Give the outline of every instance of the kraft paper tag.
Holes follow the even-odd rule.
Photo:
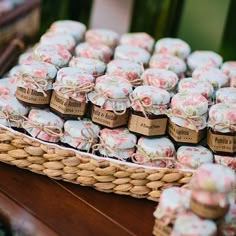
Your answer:
[[[200,130],[197,132],[184,127],[181,127],[175,124],[169,120],[168,131],[169,135],[176,141],[179,142],[188,143],[192,143],[196,144],[204,138],[206,134],[206,129]]]
[[[167,119],[168,118],[161,118],[151,119],[143,117],[137,115],[131,114],[129,120],[128,129],[131,131],[148,136],[159,135],[163,135],[166,133]]]
[[[50,107],[54,109],[60,113],[64,115],[70,115],[83,116],[85,113],[86,108],[86,104],[85,102],[83,103],[77,101],[73,99],[67,99],[59,95],[54,91],[53,90],[52,99],[51,97]]]
[[[207,143],[211,150],[215,152],[225,152],[232,153],[236,152],[236,135],[231,135],[231,136],[223,134],[218,133],[216,134],[211,132],[213,131],[209,130],[208,129],[207,136]]]
[[[52,90],[45,91],[45,92],[47,96],[44,96],[43,93],[35,91],[35,90],[23,88],[22,87],[18,87],[16,91],[16,98],[17,98],[22,101],[27,103],[39,105],[46,105],[50,103],[51,91]]]
[[[112,128],[118,127],[124,125],[126,125],[128,121],[128,117],[129,113],[127,110],[126,113],[122,115],[117,115],[113,112],[111,111],[107,111],[101,108],[94,105],[92,107],[91,119],[96,123]]]

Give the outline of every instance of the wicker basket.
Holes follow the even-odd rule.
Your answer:
[[[172,229],[170,225],[166,225],[161,221],[157,219],[155,219],[155,222],[153,230],[153,235],[158,236],[170,236]]]
[[[53,144],[46,143],[14,130],[0,125],[0,161],[9,164],[32,171],[36,173],[46,175],[51,178],[59,179],[86,186],[90,186],[100,191],[128,195],[139,198],[146,198],[154,201],[158,200],[163,189],[172,186],[181,186],[188,183],[192,175],[191,171],[182,171],[174,169],[166,169],[150,167],[146,167],[131,163],[122,162],[117,160],[99,157],[88,153],[80,152],[70,148],[63,147]]]

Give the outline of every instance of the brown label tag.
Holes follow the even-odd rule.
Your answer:
[[[128,121],[128,117],[129,113],[127,110],[126,113],[122,115],[116,115],[115,113],[111,111],[107,111],[101,108],[94,105],[92,107],[92,111],[91,115],[92,121],[93,121],[99,124],[112,128],[118,127],[124,125],[126,125]]]
[[[236,152],[236,135],[227,135],[218,133],[216,134],[214,133],[209,129],[207,133],[207,143],[210,148],[215,152],[225,152],[232,153]]]
[[[137,115],[131,114],[129,120],[128,129],[131,131],[148,136],[159,135],[164,135],[166,131],[167,122],[167,118],[161,118],[151,119],[143,117]]]
[[[16,98],[24,102],[31,104],[41,105],[45,105],[49,104],[51,95],[51,90],[45,91],[45,92],[47,96],[44,96],[43,93],[35,91],[35,90],[23,88],[21,87],[17,87],[16,94]]]
[[[169,135],[176,141],[179,142],[188,143],[192,143],[196,144],[204,138],[206,134],[206,129],[200,130],[197,132],[193,130],[191,130],[187,128],[181,127],[175,124],[169,120],[168,131]]]
[[[54,91],[53,91],[50,103],[50,107],[54,109],[60,113],[64,115],[70,115],[83,116],[85,113],[86,108],[86,104],[85,102],[83,103],[77,101],[73,99],[67,99],[59,95]]]

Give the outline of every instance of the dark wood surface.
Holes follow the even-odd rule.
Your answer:
[[[152,230],[154,223],[153,213],[157,203],[144,199],[136,199],[129,196],[123,196],[110,193],[103,193],[93,189],[61,181],[57,181],[15,167],[0,163],[0,209],[1,213],[6,215],[10,220],[11,225],[17,226],[21,230],[32,233],[29,235],[64,235],[68,236],[85,235],[139,235],[141,236],[152,235]]]

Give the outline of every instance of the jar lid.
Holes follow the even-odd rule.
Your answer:
[[[185,79],[181,79],[178,85],[178,92],[181,93],[185,93],[187,94],[198,93],[205,97],[207,99],[212,97],[214,90],[212,85],[207,81],[202,81],[191,78],[183,78]]]
[[[83,24],[79,22],[70,20],[58,20],[60,21],[55,21],[50,27],[49,31],[59,33],[63,33],[72,35],[75,39],[77,41],[79,41],[83,39],[86,30],[86,26]]]
[[[219,132],[223,133],[232,132],[236,131],[236,104],[219,103],[214,105],[210,108],[209,113],[208,126]]]
[[[224,63],[223,64],[221,67],[221,69],[225,75],[231,77],[235,77],[236,75],[236,61],[228,61]]]
[[[120,59],[116,59],[111,61],[107,64],[107,67],[106,74],[116,76],[120,76],[130,81],[133,86],[138,85],[139,85],[142,83],[142,79],[141,81],[140,77],[143,71],[143,68],[141,64],[134,62],[126,60]]]
[[[212,164],[208,163],[200,166],[196,171],[192,178],[190,183],[192,189],[205,191],[210,192],[217,192],[228,193],[234,190],[236,185],[236,177],[234,171],[228,167],[218,164]]]
[[[209,66],[205,66],[203,67],[199,67],[194,70],[192,74],[192,76],[194,79],[198,79],[202,81],[207,81],[212,84],[212,86],[216,89],[226,86],[229,84],[229,79],[220,69]]]
[[[154,212],[154,217],[166,224],[173,223],[178,213],[184,211],[188,209],[190,204],[190,196],[191,192],[190,190],[186,188],[175,187],[171,187],[167,189],[164,189],[160,197],[158,206]]]
[[[110,47],[107,46],[103,44],[91,43],[84,42],[77,45],[75,49],[75,53],[77,57],[83,57],[96,59],[102,61],[106,63],[110,61],[111,58],[113,53]]]
[[[187,64],[190,70],[192,71],[196,69],[197,67],[204,66],[220,67],[222,63],[223,60],[221,56],[213,51],[199,50],[200,51],[195,51],[192,53],[190,55],[187,59]]]
[[[116,76],[105,75],[97,78],[95,84],[94,91],[91,91],[88,95],[89,100],[94,104],[100,106],[105,109],[108,110],[119,111],[123,111],[131,105],[130,101],[129,96],[132,91],[132,86],[130,82],[122,77]]]
[[[185,72],[186,70],[186,66],[185,62],[181,59],[175,56],[167,54],[163,54],[163,53],[161,54],[154,54],[151,58],[149,64],[150,67],[153,68],[163,69],[172,71],[178,75]]]
[[[216,91],[216,102],[219,103],[232,103],[236,104],[236,88],[231,87],[227,87],[225,88],[221,88]]]
[[[185,212],[179,214],[174,224],[172,234],[178,236],[183,236],[181,235],[188,236],[196,235],[201,236],[212,236],[216,235],[217,231],[217,229],[216,225],[214,221],[202,219],[198,217],[198,216],[191,212]]]
[[[201,164],[206,163],[213,163],[213,155],[210,150],[202,146],[181,146],[177,151],[177,158],[178,162],[188,168],[192,168],[194,169],[198,168]]]
[[[154,87],[155,86],[142,85],[144,86],[139,86],[134,89],[130,96],[132,104],[132,108],[137,111],[147,112],[150,113],[158,115],[158,114],[162,114],[165,112],[168,105],[170,101],[170,96],[168,92],[162,89]]]
[[[33,52],[34,51],[31,50],[27,51],[21,54],[18,59],[18,64],[26,64],[34,60],[33,57]]]
[[[92,76],[96,77],[100,76],[104,74],[106,68],[106,64],[104,62],[94,59],[90,58],[78,57],[74,57],[70,60],[69,65],[71,67],[77,68],[81,70],[81,74],[82,72],[84,73],[94,75]]]
[[[41,36],[40,40],[40,44],[42,45],[46,44],[47,45],[58,45],[63,47],[70,51],[72,51],[74,48],[76,44],[74,37],[69,34],[54,32],[47,32]]]
[[[132,61],[143,64],[143,65],[147,65],[149,61],[150,57],[150,53],[145,50],[141,48],[136,46],[124,45],[120,45],[115,48],[114,58],[117,59],[122,59]]]
[[[174,56],[176,56],[182,59],[186,59],[190,53],[191,51],[189,44],[188,44],[184,41],[178,38],[162,38],[157,41],[155,45],[155,53],[161,53],[170,54]]]
[[[153,48],[154,43],[154,39],[148,34],[144,32],[136,32],[134,33],[126,33],[122,35],[120,40],[120,44],[124,45],[137,46],[146,50],[149,52],[151,52]]]
[[[95,43],[104,44],[112,48],[113,48],[118,44],[119,38],[119,34],[114,31],[107,29],[89,29],[85,34],[85,40],[90,43]]]
[[[66,66],[71,58],[71,54],[68,50],[63,47],[59,45],[55,45],[49,44],[51,45],[44,44],[40,44],[34,49],[34,53],[33,57],[37,60],[47,62],[59,67],[63,67]]]
[[[168,91],[172,91],[176,86],[178,82],[178,77],[174,72],[163,69],[153,68],[149,68],[144,71],[141,77],[141,80],[142,78],[144,84],[147,85],[155,86],[155,87],[164,89]]]

